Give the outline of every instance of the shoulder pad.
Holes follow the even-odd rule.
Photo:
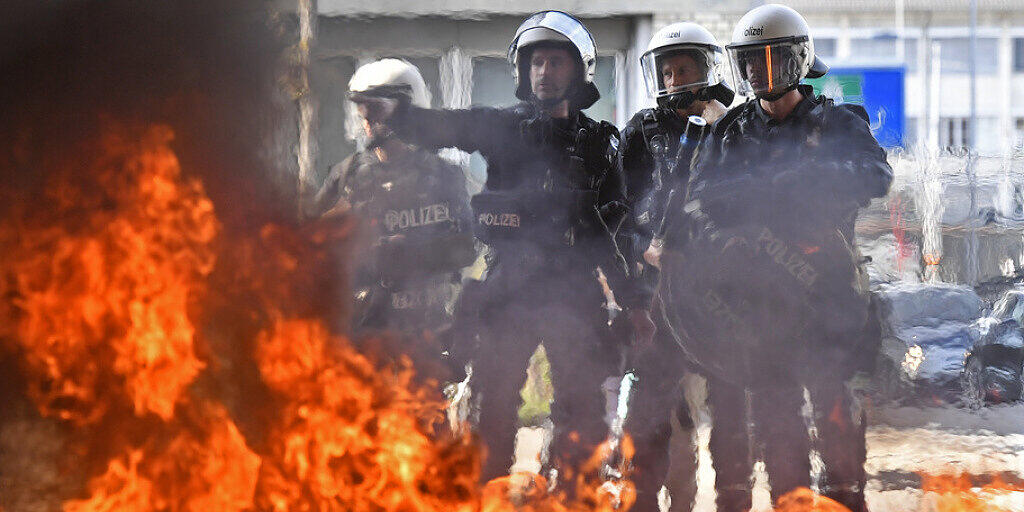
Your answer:
[[[837,108],[843,109],[851,112],[865,121],[870,123],[870,119],[868,114],[865,108],[861,105],[845,103],[837,106]]]

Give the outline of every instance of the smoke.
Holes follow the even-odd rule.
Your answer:
[[[4,194],[27,195],[45,182],[40,162],[96,135],[110,121],[169,125],[175,135],[174,149],[187,173],[199,174],[217,207],[219,218],[228,225],[258,225],[260,220],[287,216],[294,201],[294,180],[265,148],[277,126],[288,123],[288,112],[276,107],[282,104],[274,82],[283,47],[282,38],[268,21],[269,6],[263,2],[186,0],[174,2],[115,0],[111,1],[78,1],[66,2],[23,2],[7,10],[0,32],[0,67],[4,80],[0,87],[0,108],[5,113],[0,124],[0,134],[5,142],[0,152]]]

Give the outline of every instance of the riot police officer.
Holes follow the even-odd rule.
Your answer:
[[[516,96],[523,102],[508,108],[473,108],[462,110],[430,110],[383,100],[373,104],[400,138],[431,148],[451,147],[480,152],[488,164],[485,190],[472,198],[476,237],[490,247],[487,275],[471,294],[468,287],[457,309],[455,352],[466,353],[474,342],[474,392],[482,394],[478,430],[489,451],[482,476],[485,480],[508,474],[526,365],[538,344],[543,341],[551,370],[554,392],[552,417],[555,427],[553,458],[577,467],[607,433],[602,382],[619,371],[619,343],[649,340],[653,327],[644,306],[648,300],[629,282],[625,260],[609,233],[622,224],[626,202],[621,172],[616,159],[618,132],[610,123],[594,121],[581,112],[600,98],[593,81],[597,53],[592,37],[580,21],[561,11],[543,11],[530,16],[517,30],[507,54],[516,82]],[[623,340],[611,338],[604,295],[594,273],[598,267],[607,275],[619,303],[626,311],[618,321],[636,336]]]
[[[413,335],[437,332],[450,324],[453,305],[460,287],[460,270],[475,259],[468,195],[464,174],[460,168],[441,159],[436,153],[407,144],[396,138],[386,125],[367,118],[366,108],[358,104],[366,136],[366,149],[355,153],[333,168],[314,200],[314,209],[328,215],[351,210],[361,218],[368,235],[370,249],[357,257],[354,273],[355,304],[352,324],[353,330],[382,329]],[[362,95],[395,97],[421,107],[429,107],[428,91],[419,71],[409,63],[396,59],[383,59],[365,65],[356,70],[349,84],[349,94],[357,100]]]
[[[699,116],[697,128],[721,118],[735,95],[723,82],[724,51],[710,32],[696,23],[681,22],[668,25],[655,33],[640,61],[648,92],[659,106],[638,111],[623,129],[620,156],[632,212],[634,254],[646,256],[634,262],[645,287],[652,292],[657,286],[660,249],[659,229],[671,189],[673,196],[684,193],[689,176],[689,160],[677,167],[681,143],[691,116]],[[680,378],[688,365],[668,326],[660,324],[653,348],[638,361],[640,378],[634,408],[627,426],[636,446],[635,464],[637,468],[637,509],[655,510],[657,494],[668,465],[668,444],[672,429],[669,411],[674,410],[683,430],[679,436],[690,442],[694,424],[679,387]],[[691,449],[678,460],[690,480],[684,488],[673,489],[672,502],[678,505],[693,501],[695,490],[695,448],[688,442]],[[656,297],[653,311],[661,310],[661,303]]]
[[[790,7],[769,4],[751,10],[739,21],[727,50],[738,91],[754,98],[726,113],[697,151],[682,216],[673,219],[662,258],[662,291],[672,323],[688,332],[686,349],[711,377],[709,384],[712,426],[710,447],[715,464],[719,511],[749,510],[752,460],[764,460],[774,499],[797,487],[811,487],[810,450],[816,449],[824,464],[819,491],[857,512],[864,511],[865,417],[845,383],[872,360],[881,339],[854,241],[854,223],[859,208],[886,194],[893,174],[870,128],[865,110],[857,105],[838,105],[799,82],[805,77],[821,77],[829,68],[816,56],[806,21]]]

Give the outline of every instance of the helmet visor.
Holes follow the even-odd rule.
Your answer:
[[[737,86],[738,93],[745,95],[763,96],[783,92],[798,84],[806,73],[809,63],[810,48],[808,41],[787,41],[761,45],[727,46],[732,73]]]
[[[659,98],[688,90],[695,91],[701,88],[721,83],[722,49],[705,46],[691,45],[678,45],[651,50],[641,57],[641,66],[649,95],[655,98]]]

